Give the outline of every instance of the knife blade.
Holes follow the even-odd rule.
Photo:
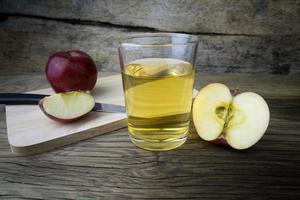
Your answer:
[[[39,100],[49,95],[40,94],[22,93],[0,93],[0,104],[11,105],[38,105]],[[121,113],[126,113],[126,111],[125,106],[116,105],[112,104],[108,104],[104,103],[96,102],[94,107],[92,111],[99,112]]]

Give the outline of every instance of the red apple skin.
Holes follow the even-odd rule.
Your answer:
[[[216,139],[209,142],[213,144],[214,144],[214,145],[226,147],[231,148],[230,146],[227,142],[225,137],[223,133]]]
[[[44,97],[43,99],[40,99],[38,104],[43,113],[48,117],[53,120],[61,123],[70,123],[78,120],[82,118],[88,114],[88,113],[84,115],[74,118],[70,119],[61,119],[51,115],[46,112],[43,105],[44,101]]]
[[[56,93],[72,91],[77,91],[81,90],[83,91],[92,90],[96,84],[97,78],[97,71],[96,66],[94,62],[90,56],[84,52],[77,50],[72,50],[70,51],[64,51],[55,53],[49,58],[45,68],[46,77],[51,86]]]
[[[230,89],[231,94],[233,97],[236,96],[241,93],[239,89]]]

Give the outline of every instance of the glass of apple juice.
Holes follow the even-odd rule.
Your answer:
[[[198,38],[192,35],[169,33],[153,33],[149,34],[144,34],[134,35],[121,41],[118,49],[125,99],[126,108],[128,119],[128,130],[131,141],[137,146],[144,149],[155,151],[161,151],[170,150],[180,146],[186,141],[189,128],[195,70],[195,61],[198,43]]]

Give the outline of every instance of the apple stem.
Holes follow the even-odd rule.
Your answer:
[[[231,94],[232,96],[236,96],[241,93],[239,89],[237,88],[235,89],[230,89]]]

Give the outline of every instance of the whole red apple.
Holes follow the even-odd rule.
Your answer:
[[[96,66],[94,62],[90,56],[84,52],[77,50],[72,50],[70,51],[64,51],[55,53],[49,57],[46,67],[45,71],[47,80],[56,93],[63,92],[83,90],[84,91],[88,90],[92,90],[96,83],[97,79],[97,71]]]

